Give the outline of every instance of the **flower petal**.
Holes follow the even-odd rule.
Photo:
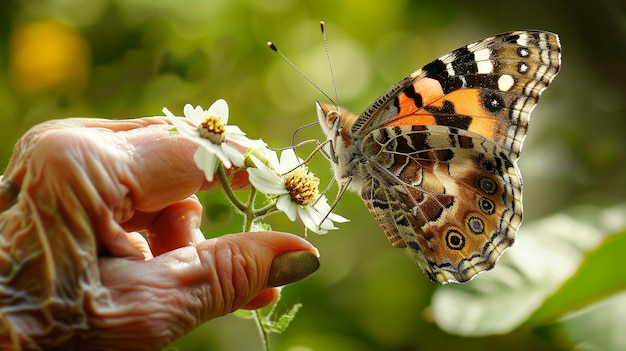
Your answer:
[[[196,151],[194,154],[194,160],[196,164],[200,169],[204,171],[205,177],[209,182],[213,181],[214,176],[216,169],[217,158],[216,155],[210,152],[205,149],[200,147]]]
[[[197,143],[200,147],[199,149],[203,149],[207,152],[212,154],[219,158],[225,168],[231,168],[232,164],[231,160],[227,156],[227,155],[222,148],[221,145],[215,145],[210,141],[199,137],[194,139],[192,138],[191,140]]]
[[[162,112],[168,117],[172,118],[176,118],[176,117],[170,110],[165,107],[163,107]]]
[[[298,206],[290,200],[292,199],[290,197],[287,193],[286,195],[280,196],[276,204],[276,208],[281,211],[285,213],[287,216],[292,222],[296,220],[297,214],[297,210]]]
[[[292,149],[286,149],[281,153],[280,160],[280,168],[279,172],[282,173],[288,172],[296,168],[302,164],[302,160],[298,158],[294,150]]]
[[[220,145],[222,150],[222,154],[226,157],[234,164],[239,167],[242,167],[244,164],[244,153],[238,148],[228,143],[223,143]]]
[[[328,216],[328,219],[332,220],[334,222],[342,223],[349,222],[350,220],[340,215],[331,212]]]
[[[317,212],[322,213],[325,215],[328,214],[327,218],[335,222],[343,223],[348,221],[350,220],[337,214],[331,212],[331,206],[328,204],[327,199],[325,196],[321,196],[316,202],[314,207]]]
[[[179,132],[183,132],[189,136],[193,135],[197,138],[198,134],[195,127],[188,123],[191,121],[183,117],[175,116],[170,110],[165,107],[162,110],[166,117],[170,118],[169,119]]]
[[[228,105],[224,99],[218,99],[211,105],[207,111],[208,116],[215,116],[219,118],[223,124],[227,124],[228,120],[229,113],[229,109]]]
[[[186,104],[184,107],[183,111],[186,118],[190,121],[196,126],[201,124],[205,119],[205,115],[204,111],[201,106],[196,106],[195,108],[190,104]]]
[[[304,207],[298,206],[298,214],[304,226],[310,230],[318,234],[326,234],[327,232],[326,228],[322,228],[318,224],[321,220],[322,217],[312,208],[308,206]],[[335,229],[333,228],[327,228],[330,229]]]
[[[235,136],[246,135],[246,133],[241,130],[240,127],[239,127],[235,125],[225,125],[225,133],[231,135]]]
[[[248,155],[257,168],[261,165],[265,166],[264,168],[273,170],[272,173],[278,173],[278,169],[279,165],[278,158],[276,151],[270,150],[265,143],[260,139],[257,140],[262,143],[263,143],[261,147],[249,147]]]
[[[277,184],[268,179],[264,177],[262,173],[255,169],[248,168],[249,181],[257,190],[265,194],[270,195],[283,195],[288,193],[283,184]]]
[[[279,161],[277,153],[274,151],[266,148],[265,151],[265,156],[268,162],[269,162],[269,166],[273,168],[274,170],[279,171]]]
[[[274,195],[283,195],[288,193],[285,187],[282,179],[280,178],[272,171],[264,165],[262,165],[257,168],[247,168],[250,183],[258,190],[265,194]]]
[[[179,134],[185,138],[197,144],[201,143],[203,139],[200,136],[196,128],[188,123],[187,124],[187,119],[179,117],[174,117],[169,119],[177,130]]]
[[[267,144],[260,139],[253,140],[241,135],[227,135],[225,143],[239,150],[245,150],[243,151],[239,151],[244,157],[248,154],[254,154],[256,153],[259,158],[264,158],[266,152],[262,149],[267,149]]]
[[[189,118],[193,115],[195,114],[195,110],[193,106],[190,104],[185,104],[184,109],[183,107],[183,112],[186,117]]]

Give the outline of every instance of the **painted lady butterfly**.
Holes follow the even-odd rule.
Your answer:
[[[408,76],[382,95],[359,116],[332,105],[317,103],[319,121],[330,143],[328,151],[342,192],[347,189],[360,192],[361,197],[393,246],[408,248],[420,266],[432,280],[444,284],[450,282],[466,282],[482,271],[491,269],[504,251],[511,246],[522,219],[522,179],[516,163],[525,137],[530,115],[541,93],[553,80],[560,68],[561,50],[557,34],[541,31],[516,31],[496,35],[462,47],[430,63]]]

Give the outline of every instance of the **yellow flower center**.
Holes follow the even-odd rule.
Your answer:
[[[309,172],[306,167],[302,166],[291,172],[285,176],[285,186],[292,200],[297,204],[302,206],[306,206],[313,203],[318,198],[319,194],[318,188],[320,181],[316,176]]]
[[[214,144],[219,145],[224,141],[225,137],[225,126],[218,117],[214,116],[208,116],[197,128],[201,137],[210,141]]]

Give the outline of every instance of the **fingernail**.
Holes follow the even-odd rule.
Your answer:
[[[275,257],[271,266],[267,286],[270,287],[277,287],[296,282],[307,277],[316,271],[320,265],[319,259],[312,253],[308,251],[289,251]]]

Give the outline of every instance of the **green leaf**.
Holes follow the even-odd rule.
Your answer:
[[[546,329],[558,335],[563,334],[576,345],[575,350],[602,350],[606,351],[613,350],[626,350],[626,333],[624,333],[624,317],[626,314],[626,292],[622,292],[580,311],[570,315],[556,323],[549,326]]]
[[[267,231],[271,231],[272,229],[272,227],[267,223],[260,221],[262,220],[257,219],[252,222],[250,229],[251,232]]]
[[[289,310],[282,314],[277,314],[274,310],[268,319],[264,321],[264,327],[267,332],[278,333],[282,333],[286,330],[293,319],[302,306],[303,305],[299,303],[295,303]]]
[[[263,308],[256,311],[260,323],[263,329],[266,334],[273,333],[281,333],[285,331],[295,316],[302,306],[303,304],[297,303],[288,308],[287,305],[282,298],[282,287],[281,290],[278,301],[274,305]],[[286,312],[279,312],[284,311]]]
[[[293,319],[302,306],[300,303],[296,303],[289,308],[281,299],[283,294],[281,294],[278,301],[275,304],[258,309],[256,311],[239,309],[232,314],[238,317],[245,319],[256,319],[258,318],[265,333],[282,333],[286,330]],[[278,312],[280,311],[286,311],[284,312]]]
[[[622,261],[626,251],[626,229],[606,238],[599,247],[589,252],[576,274],[562,286],[558,292],[546,300],[541,308],[537,310],[525,324],[530,326],[553,321],[568,313],[589,305],[620,291],[626,290],[626,274],[615,273],[616,263]]]
[[[239,318],[246,319],[254,319],[255,317],[254,311],[250,310],[239,309],[232,313],[235,316]]]
[[[523,226],[517,235],[515,245],[503,255],[496,267],[490,272],[482,274],[470,282],[463,285],[448,285],[438,288],[433,296],[432,313],[436,322],[441,328],[449,333],[468,336],[480,336],[506,333],[521,325],[542,306],[547,299],[558,291],[569,278],[576,274],[580,265],[584,262],[586,253],[598,247],[608,233],[612,233],[626,226],[626,204],[605,210],[589,206],[580,207],[566,213],[556,215]],[[620,261],[613,261],[614,266],[618,266]]]

